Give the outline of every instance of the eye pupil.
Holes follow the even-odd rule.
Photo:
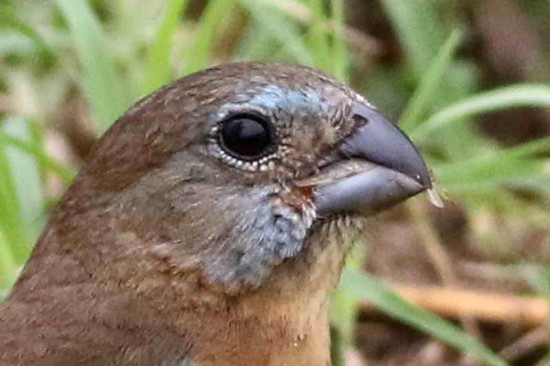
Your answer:
[[[266,155],[273,151],[274,146],[271,128],[267,122],[258,118],[249,116],[236,116],[222,122],[220,136],[222,148],[231,155],[246,160],[254,160]]]

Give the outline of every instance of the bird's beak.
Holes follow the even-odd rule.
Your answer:
[[[300,181],[297,185],[313,187],[314,200],[318,217],[341,213],[358,213],[366,215],[372,214],[406,199],[420,192],[431,188],[432,184],[429,172],[420,154],[410,140],[397,126],[390,122],[378,112],[365,104],[358,104],[354,109],[354,116],[367,122],[344,140],[330,160],[322,166],[318,174]]]

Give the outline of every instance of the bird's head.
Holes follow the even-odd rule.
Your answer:
[[[431,187],[429,174],[419,154],[408,138],[362,97],[340,82],[317,70],[297,65],[240,63],[216,67],[179,80],[137,103],[111,128],[97,145],[62,206],[76,218],[79,213],[93,212],[95,219],[81,223],[93,226],[91,236],[113,228],[122,233],[112,241],[119,243],[126,241],[124,253],[134,250],[146,252],[167,263],[169,270],[179,274],[198,273],[204,283],[215,285],[230,295],[261,286],[276,266],[301,255],[307,246],[318,245],[307,241],[313,231],[337,218],[372,214]],[[108,242],[109,247],[121,247]]]

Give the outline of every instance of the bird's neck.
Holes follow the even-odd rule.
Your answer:
[[[316,260],[310,262],[305,258],[297,258],[277,268],[273,274],[273,281],[250,293],[227,299],[213,305],[204,307],[197,313],[181,313],[182,322],[191,334],[193,345],[197,351],[194,355],[194,359],[200,366],[234,365],[284,365],[309,366],[328,365],[330,357],[329,352],[330,343],[328,317],[328,294],[338,279],[342,258],[341,248],[334,245],[318,251]]]

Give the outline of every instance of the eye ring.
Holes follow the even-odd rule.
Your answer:
[[[276,150],[276,139],[275,130],[271,123],[264,117],[249,113],[240,113],[229,116],[220,122],[218,126],[217,140],[220,147],[224,152],[233,157],[240,160],[249,162],[259,160],[266,156],[273,154]]]

